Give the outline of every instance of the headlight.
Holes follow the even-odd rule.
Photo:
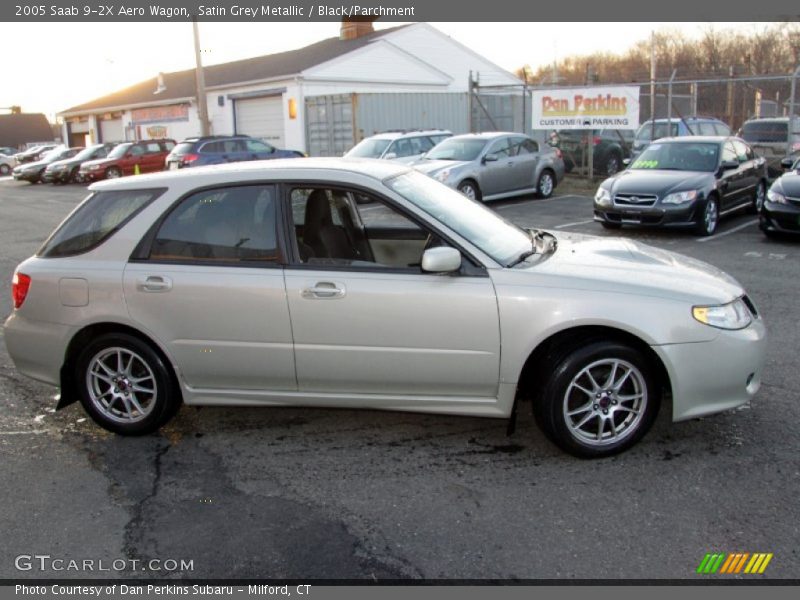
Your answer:
[[[447,180],[450,174],[450,169],[443,169],[435,174],[434,177],[437,181],[443,182]]]
[[[787,201],[785,195],[777,191],[770,189],[767,193],[767,197],[769,201],[782,204],[787,204]]]
[[[88,170],[92,171],[99,170],[101,166],[97,165],[90,165],[88,168]]]
[[[698,321],[704,324],[721,329],[736,330],[746,328],[752,321],[752,317],[750,312],[741,297],[732,302],[724,305],[708,306],[694,306],[692,310],[693,317]]]
[[[687,190],[689,191],[678,192],[672,193],[667,195],[662,201],[663,204],[673,204],[678,205],[690,202],[696,199],[698,194],[696,190]]]
[[[609,190],[601,187],[597,191],[595,195],[595,201],[598,205],[605,206],[610,206],[612,202],[611,195]]]

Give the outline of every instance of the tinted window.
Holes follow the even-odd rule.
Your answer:
[[[168,216],[160,226],[151,248],[150,259],[165,261],[183,261],[188,260],[234,262],[277,262],[275,194],[273,186],[239,186],[234,187],[202,191],[191,195],[182,201]]]
[[[150,142],[146,144],[145,148],[145,152],[148,153],[157,153],[162,152],[162,150],[161,145],[157,142]]]
[[[108,158],[115,159],[123,157],[128,149],[132,147],[132,143],[125,143],[116,146],[108,155]]]
[[[146,152],[145,151],[143,146],[137,144],[130,147],[130,149],[128,153],[130,156],[138,156],[142,155]]]
[[[247,151],[251,152],[268,153],[272,152],[275,149],[263,142],[255,140],[246,140],[245,144]]]
[[[200,150],[203,153],[223,153],[224,151],[223,142],[211,142],[203,145]]]
[[[59,257],[79,254],[87,251],[103,242],[161,193],[157,190],[130,190],[126,191],[100,192],[91,195],[72,213],[65,220],[48,239],[39,251],[39,256],[48,257]]]
[[[764,121],[753,121],[745,123],[742,129],[742,135],[743,139],[751,143],[760,142],[787,142],[788,122]]]

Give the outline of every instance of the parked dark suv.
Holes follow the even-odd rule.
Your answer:
[[[166,158],[165,168],[170,170],[183,168],[244,161],[300,157],[304,156],[300,151],[279,149],[263,141],[244,135],[234,136],[213,136],[188,138],[177,145]]]
[[[740,136],[751,145],[756,154],[764,157],[767,161],[768,174],[771,180],[780,176],[784,172],[780,161],[785,158],[795,159],[800,157],[800,116],[795,116],[792,121],[792,132],[790,141],[788,133],[789,117],[758,118],[749,120],[744,123],[740,131]]]
[[[92,181],[163,170],[165,157],[175,146],[175,141],[170,139],[153,139],[134,142],[128,142],[117,145],[105,158],[85,162],[80,166],[79,175],[86,181]]]
[[[634,137],[634,132],[630,130],[602,129],[592,130],[579,130],[558,130],[551,139],[561,149],[565,165],[566,172],[572,171],[576,166],[581,167],[588,160],[583,156],[588,150],[588,144],[591,139],[593,146],[593,155],[594,171],[599,175],[611,176],[623,168],[623,160],[630,157],[630,153]]]

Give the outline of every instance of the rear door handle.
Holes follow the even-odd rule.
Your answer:
[[[344,297],[346,292],[344,286],[340,286],[332,282],[318,282],[311,287],[302,290],[301,294],[304,298],[315,299],[334,299]]]
[[[154,275],[156,276],[148,276],[144,279],[137,280],[137,287],[140,291],[147,292],[164,292],[169,291],[172,287],[172,281],[167,277]]]

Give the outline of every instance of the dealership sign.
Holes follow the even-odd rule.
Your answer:
[[[558,89],[533,92],[532,108],[533,114],[532,129],[578,129],[595,128],[636,129],[639,125],[639,86]]]

